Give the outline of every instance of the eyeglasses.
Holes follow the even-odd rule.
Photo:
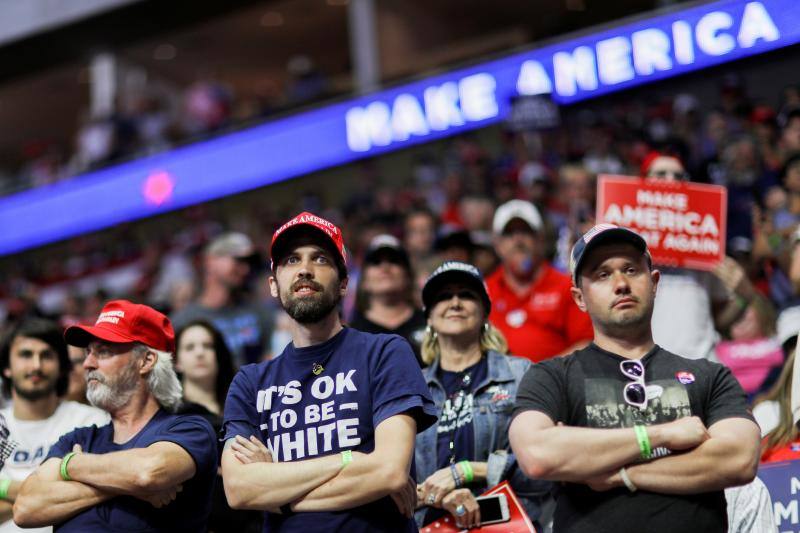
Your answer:
[[[646,409],[648,401],[644,376],[645,376],[645,369],[643,364],[638,360],[625,360],[620,363],[620,370],[627,378],[635,381],[625,385],[624,392],[624,398],[627,403],[640,409],[641,410]]]
[[[648,175],[648,177],[666,178],[670,176],[679,181],[686,181],[690,178],[688,172],[684,171],[660,170],[655,171],[651,171]]]

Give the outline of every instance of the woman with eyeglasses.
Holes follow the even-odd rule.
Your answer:
[[[518,384],[530,364],[529,360],[505,355],[507,345],[502,333],[487,322],[491,303],[481,275],[473,265],[451,261],[443,264],[432,273],[423,288],[422,297],[428,325],[421,349],[423,361],[429,365],[423,372],[438,410],[438,423],[417,435],[415,457],[418,485],[418,509],[416,515],[418,525],[424,525],[451,513],[459,527],[476,527],[482,522],[475,495],[507,479],[537,526],[545,505],[550,501],[551,482],[528,480],[517,467],[508,443],[508,427]]]

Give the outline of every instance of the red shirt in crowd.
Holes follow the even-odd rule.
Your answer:
[[[521,296],[514,292],[506,283],[502,266],[498,267],[486,280],[492,304],[490,322],[503,332],[508,342],[510,353],[514,355],[523,356],[537,362],[550,358],[562,352],[579,341],[590,341],[593,337],[593,329],[589,315],[579,309],[572,299],[570,292],[571,282],[569,277],[553,268],[549,263],[545,262],[541,266],[542,272],[529,291]]]
[[[761,463],[767,463],[800,459],[800,441],[796,440],[782,447],[772,448],[764,451],[761,457]],[[767,441],[764,438],[764,443]]]

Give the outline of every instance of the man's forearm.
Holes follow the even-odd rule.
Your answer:
[[[14,521],[22,527],[41,527],[60,523],[86,509],[112,498],[113,494],[98,488],[75,481],[66,481],[60,480],[58,470],[59,462],[51,460],[49,464],[45,464],[36,472],[27,478],[21,488],[13,507]]]
[[[521,449],[514,448],[515,455],[529,478],[559,481],[580,482],[602,473],[617,469],[636,460],[641,454],[634,428],[603,429],[561,426],[557,426],[538,431]],[[660,446],[657,433],[648,427],[652,446]]]
[[[275,510],[286,504],[297,500],[334,477],[342,469],[342,460],[339,454],[301,461],[277,463],[269,462],[259,462],[248,464],[242,464],[231,454],[226,443],[226,449],[223,455],[222,468],[226,495],[229,503],[233,508],[264,511]]]
[[[308,511],[333,511],[353,508],[379,499],[400,490],[408,479],[408,468],[403,472],[377,453],[373,452],[359,457],[343,469],[333,478],[310,491],[292,505],[292,509],[299,512]]]
[[[628,476],[637,488],[653,492],[668,494],[692,494],[713,491],[748,483],[754,478],[757,465],[757,458],[747,450],[743,450],[737,442],[726,439],[712,438],[690,451],[665,457],[646,463],[632,465],[627,468]]]
[[[0,523],[2,523],[12,519],[13,518],[12,503],[8,501],[0,501]]]

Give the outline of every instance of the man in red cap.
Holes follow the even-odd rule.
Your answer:
[[[106,303],[94,326],[72,326],[65,331],[67,344],[86,348],[85,367],[89,402],[111,414],[111,424],[79,428],[65,435],[51,448],[45,461],[23,484],[14,506],[14,521],[24,527],[56,525],[60,531],[205,531],[216,467],[217,455],[214,432],[209,423],[199,416],[173,414],[181,402],[182,390],[173,368],[174,334],[169,318],[151,308],[122,300]]]
[[[274,233],[271,247],[272,273],[270,290],[291,318],[292,341],[276,359],[243,367],[232,381],[225,406],[222,469],[226,494],[232,508],[265,510],[265,531],[337,531],[360,532],[385,531],[417,531],[412,517],[416,502],[416,484],[410,476],[415,435],[435,421],[434,406],[410,346],[400,336],[366,333],[342,326],[338,307],[348,285],[346,254],[340,229],[330,222],[310,213],[301,213]]]

